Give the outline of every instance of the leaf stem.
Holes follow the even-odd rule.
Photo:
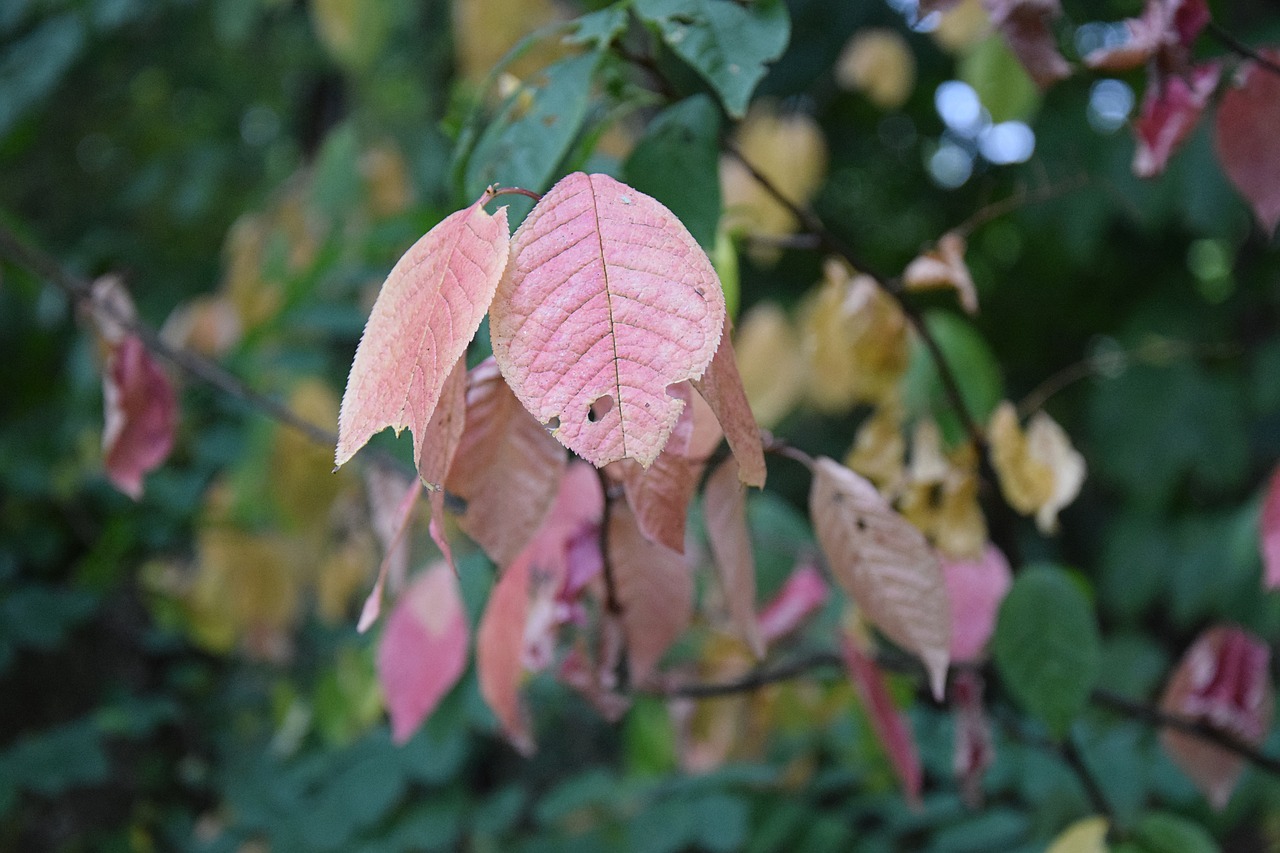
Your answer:
[[[496,184],[489,187],[486,191],[483,199],[482,204],[486,204],[495,198],[505,195],[519,195],[527,197],[537,202],[541,201],[542,195],[532,191],[521,187],[500,187]]]

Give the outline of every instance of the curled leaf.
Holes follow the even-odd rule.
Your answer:
[[[977,291],[964,259],[966,244],[964,238],[954,232],[949,232],[941,237],[934,249],[916,258],[908,265],[903,274],[903,283],[907,290],[921,290],[950,287],[954,289],[964,310],[972,316],[978,313]]]
[[[395,265],[378,295],[355,355],[341,406],[335,464],[342,465],[381,428],[410,429],[415,441],[414,461],[421,466],[427,428],[451,371],[465,352],[491,302],[508,261],[508,232],[505,207],[492,216],[483,209],[484,197],[466,209],[450,215],[424,235]],[[427,482],[441,483],[444,471],[437,478],[427,477]]]
[[[1280,123],[1280,76],[1249,61],[1241,67],[1234,85],[1226,89],[1217,112],[1215,134],[1218,157],[1230,181],[1249,203],[1260,225],[1268,235],[1273,234],[1280,223],[1280,174],[1275,167],[1280,161],[1280,135],[1275,132]],[[1274,62],[1280,62],[1280,48],[1261,51]]]
[[[924,664],[935,697],[942,697],[949,657],[950,615],[945,583],[938,560],[921,533],[892,509],[869,482],[830,458],[817,459],[810,496],[810,512],[818,539],[834,576],[855,602],[866,619],[902,648],[919,656]]]
[[[746,519],[746,489],[739,479],[737,462],[727,458],[708,478],[704,496],[704,513],[708,537],[733,628],[758,658],[763,658],[765,649],[757,624],[755,609],[756,582],[754,557]]]
[[[983,0],[993,25],[1001,34],[1028,73],[1041,89],[1045,89],[1054,83],[1069,76],[1072,70],[1058,50],[1050,23],[1061,15],[1060,0]]]
[[[510,566],[506,567],[491,593],[477,631],[476,663],[480,692],[499,720],[508,739],[517,750],[526,755],[531,754],[535,748],[527,712],[520,694],[520,688],[524,678],[525,633],[529,604],[531,553],[525,550]]]
[[[668,395],[668,386],[703,375],[719,346],[725,314],[724,296],[709,259],[677,219],[657,201],[607,176],[575,173],[561,180],[530,213],[513,237],[511,269],[499,288],[490,317],[494,355],[515,395],[561,442],[598,467],[626,457],[650,466],[665,444],[684,404]]]
[[[736,362],[730,334],[731,324],[726,316],[721,342],[705,375],[693,381],[694,386],[711,407],[724,432],[728,444],[738,462],[740,476],[745,484],[762,489],[767,475],[759,427],[751,410]]]
[[[1008,401],[1001,403],[993,413],[989,430],[993,465],[999,477],[1002,493],[1014,509],[1023,514],[1035,513],[1037,526],[1047,534],[1057,529],[1057,513],[1074,500],[1083,484],[1086,470],[1084,459],[1072,446],[1065,432],[1043,411],[1033,415],[1024,434],[1018,424],[1016,410]]]
[[[1157,176],[1163,172],[1171,155],[1193,131],[1219,80],[1221,66],[1216,62],[1210,62],[1189,69],[1186,74],[1171,74],[1151,77],[1144,96],[1140,114],[1134,125],[1138,143],[1133,166],[1134,175],[1145,178]]]
[[[398,599],[390,615],[378,648],[377,663],[380,683],[387,698],[393,738],[398,744],[406,741],[459,679],[466,668],[469,639],[469,627],[454,572],[445,563],[437,563],[420,574]]]
[[[168,378],[136,335],[126,334],[111,351],[103,374],[104,410],[103,450],[106,474],[116,488],[136,500],[142,497],[144,476],[164,462],[173,446],[177,415],[176,396]]]
[[[821,572],[811,559],[807,558],[798,563],[774,598],[770,600],[760,612],[757,622],[762,641],[767,645],[791,633],[800,627],[809,616],[821,608],[829,598],[829,587]]]
[[[984,680],[978,669],[963,667],[957,670],[951,686],[951,698],[955,727],[953,766],[965,804],[974,809],[980,806],[982,798],[982,777],[995,758],[995,744],[983,705]]]

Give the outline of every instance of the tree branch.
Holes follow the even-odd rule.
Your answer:
[[[1212,20],[1207,26],[1207,31],[1217,40],[1231,51],[1241,56],[1252,60],[1262,67],[1274,74],[1280,75],[1280,64],[1247,45]]]

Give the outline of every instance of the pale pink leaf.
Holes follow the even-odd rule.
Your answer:
[[[1262,509],[1260,520],[1260,547],[1263,564],[1263,588],[1269,590],[1280,588],[1280,466],[1278,466],[1271,477]]]
[[[689,625],[692,616],[693,590],[692,574],[682,555],[661,545],[652,543],[643,536],[629,507],[620,501],[610,506],[607,539],[609,564],[621,613],[632,680],[635,685],[644,685],[654,673],[662,656]]]
[[[450,215],[424,235],[396,264],[382,287],[365,328],[352,365],[340,411],[336,465],[342,465],[376,433],[389,425],[398,431],[409,428],[415,441],[415,463],[420,460],[426,430],[449,374],[465,352],[491,302],[509,258],[509,240],[505,206],[492,216],[482,207],[487,195],[469,207]]]
[[[1012,51],[1028,73],[1040,88],[1044,89],[1071,74],[1071,69],[1060,53],[1049,23],[1062,15],[1059,0],[983,0],[993,25],[999,30]]]
[[[1218,107],[1216,122],[1216,148],[1222,167],[1234,186],[1248,201],[1264,231],[1271,236],[1280,222],[1280,121],[1280,76],[1252,62],[1247,62],[1241,68],[1235,85],[1228,88]],[[1260,51],[1272,61],[1280,62],[1280,48]]]
[[[374,585],[362,608],[357,627],[358,633],[364,633],[374,624],[380,615],[385,586],[390,578],[394,591],[403,578],[394,572],[405,570],[397,565],[399,559],[408,560],[408,545],[405,536],[422,490],[422,483],[418,480],[413,480],[401,497],[392,517],[378,520],[378,513],[375,509],[375,530],[382,541],[385,553]]]
[[[704,377],[693,382],[694,386],[711,407],[724,432],[730,448],[738,461],[739,475],[744,483],[762,489],[767,475],[759,427],[751,410],[736,362],[731,340],[731,324],[727,316],[721,342]]]
[[[857,639],[841,631],[841,649],[847,672],[852,681],[877,737],[902,785],[906,799],[913,808],[920,808],[923,777],[922,765],[908,721],[894,704],[888,692],[883,676],[871,658],[860,649]]]
[[[455,576],[451,568],[443,563],[437,563],[422,573],[405,590],[392,610],[378,648],[377,669],[390,714],[393,738],[398,744],[406,741],[460,678],[466,668],[469,639],[469,626]]]
[[[853,599],[866,619],[902,648],[919,656],[924,663],[935,698],[942,699],[950,646],[950,615],[946,588],[939,562],[922,533],[892,509],[871,483],[828,457],[816,461],[810,497],[810,511],[817,537],[837,581]]]
[[[386,465],[377,464],[367,466],[365,480],[371,528],[384,554],[383,569],[393,592],[400,588],[407,574],[409,554],[408,541],[403,535],[412,509],[422,488],[420,480],[408,477]]]
[[[688,457],[694,430],[693,418],[694,410],[690,403],[693,393],[688,383],[681,383],[670,388],[671,395],[687,403],[677,420],[667,444],[651,466],[647,468],[628,458],[617,463],[628,502],[633,509],[640,529],[647,539],[683,554],[687,513],[705,463]]]
[[[456,571],[456,567],[445,529],[445,506],[443,484],[461,439],[466,417],[466,370],[464,358],[459,358],[450,372],[441,391],[438,403],[423,434],[418,461],[420,477],[430,490],[429,499],[431,514],[428,530],[449,566]]]
[[[1133,166],[1134,175],[1145,178],[1155,177],[1163,172],[1171,155],[1193,131],[1218,82],[1221,70],[1217,62],[1211,62],[1189,69],[1185,76],[1178,74],[1154,75],[1149,79],[1140,114],[1134,125],[1137,144]]]
[[[476,663],[480,692],[499,720],[508,739],[519,752],[529,755],[535,748],[527,713],[520,692],[524,676],[525,631],[529,601],[531,555],[524,551],[510,566],[506,567],[491,593],[477,631]]]
[[[615,722],[621,719],[631,705],[631,696],[621,691],[616,674],[625,648],[623,630],[618,619],[605,612],[600,621],[595,655],[588,652],[582,639],[566,654],[557,673],[558,680],[579,692],[608,721]]]
[[[707,459],[715,452],[725,435],[711,406],[700,393],[691,393],[689,399],[693,428],[689,443],[688,454],[691,458]],[[685,382],[685,386],[692,391],[692,385]]]
[[[967,314],[974,315],[978,312],[977,291],[965,261],[966,241],[957,232],[948,232],[941,237],[934,249],[917,257],[908,265],[903,274],[903,286],[909,290],[924,290],[949,287],[954,289],[962,307]]]
[[[1205,0],[1147,0],[1141,17],[1125,20],[1129,36],[1123,43],[1095,49],[1085,57],[1085,64],[1094,69],[1116,72],[1129,70],[1143,66],[1154,58],[1159,68],[1165,71],[1183,69],[1190,56],[1190,47],[1211,18]]]
[[[703,509],[709,542],[731,622],[736,631],[757,658],[764,658],[765,647],[757,625],[755,607],[756,591],[755,564],[746,516],[746,490],[739,478],[738,463],[729,457],[712,472],[705,485]]]
[[[951,700],[954,716],[954,772],[960,787],[962,798],[969,808],[976,809],[982,805],[982,776],[995,760],[995,744],[983,705],[984,682],[980,670],[968,667],[958,667],[951,684]]]
[[[1185,654],[1167,685],[1160,701],[1161,712],[1208,725],[1253,746],[1259,746],[1268,734],[1275,706],[1269,670],[1270,650],[1264,641],[1235,626],[1217,626],[1203,632]],[[1165,751],[1190,777],[1216,810],[1225,808],[1245,764],[1242,757],[1210,742],[1166,727],[1161,732],[1160,739]]]
[[[493,351],[506,380],[525,407],[564,444],[598,467],[629,457],[648,467],[664,447],[684,405],[667,393],[670,385],[701,376],[708,367],[720,341],[725,312],[723,292],[709,259],[674,215],[657,201],[605,175],[570,174],[555,185],[526,218],[512,239],[512,262],[499,287],[490,315]]]
[[[988,543],[981,557],[974,559],[954,559],[943,556],[941,561],[951,611],[951,630],[950,653],[953,662],[973,662],[979,660],[994,630],[998,608],[1012,583],[1012,573],[1006,558],[996,546]]]
[[[829,596],[829,587],[822,574],[811,558],[805,558],[796,566],[779,591],[766,605],[759,614],[758,627],[764,644],[770,644],[796,630],[815,612],[825,604]]]
[[[489,358],[471,370],[467,385],[465,428],[446,481],[446,489],[466,504],[458,523],[497,565],[508,565],[530,541],[554,500],[566,462],[564,450],[521,405],[504,381],[494,361]]]
[[[115,487],[137,501],[142,497],[144,476],[164,462],[173,446],[177,415],[177,398],[168,378],[136,335],[126,334],[110,352],[103,376],[104,400],[103,451],[106,475]]]

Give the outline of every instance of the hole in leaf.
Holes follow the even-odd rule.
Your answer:
[[[558,416],[553,416],[543,425],[549,432],[553,432],[560,427],[560,420]]]
[[[587,417],[589,422],[594,423],[600,420],[611,411],[614,405],[614,401],[611,395],[603,395],[595,400],[588,412]]]
[[[866,531],[867,527],[867,523],[861,516],[856,519],[856,526],[859,531],[862,532]]]

